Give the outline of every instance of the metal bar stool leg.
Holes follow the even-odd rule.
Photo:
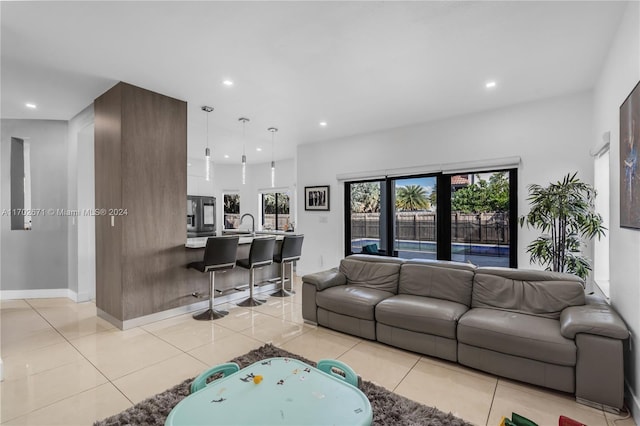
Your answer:
[[[255,268],[250,268],[250,279],[249,288],[250,294],[249,298],[237,304],[238,306],[247,307],[257,306],[261,305],[267,301],[265,300],[255,299],[254,296],[255,274]]]
[[[290,264],[290,277],[290,279],[289,277],[290,283],[289,294],[293,295],[297,293],[293,290],[294,278],[294,268],[293,261],[288,263]]]
[[[215,271],[209,271],[210,296],[209,301],[209,308],[205,311],[201,313],[192,315],[195,320],[213,320],[221,318],[228,315],[228,311],[218,311],[213,308],[214,304],[214,289]]]
[[[272,296],[277,297],[287,297],[291,296],[291,293],[286,290],[285,285],[285,266],[287,262],[283,262],[282,261],[281,266],[280,288],[277,292],[271,294]]]

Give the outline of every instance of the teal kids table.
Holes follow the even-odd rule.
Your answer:
[[[367,397],[357,388],[333,376],[297,360],[289,358],[272,358],[257,362],[235,373],[219,379],[187,397],[174,407],[164,424],[168,426],[229,425],[372,425],[372,409]],[[263,380],[253,379],[260,375]]]

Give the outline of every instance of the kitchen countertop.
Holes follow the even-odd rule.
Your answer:
[[[185,245],[186,248],[197,249],[203,248],[206,246],[206,242],[209,237],[197,237],[193,238],[187,238],[187,241]],[[274,234],[261,233],[257,233],[257,237],[253,237],[249,235],[245,236],[240,236],[239,241],[239,245],[248,244],[252,242],[254,238],[260,238],[265,237],[269,235],[274,235]],[[275,235],[277,241],[278,240],[282,240],[284,237],[284,233]]]
[[[255,235],[296,235],[295,231],[268,230],[264,230],[260,231],[255,231]],[[246,235],[251,234],[250,230],[226,229],[222,230],[222,235],[235,235],[237,234],[242,235],[242,234]]]

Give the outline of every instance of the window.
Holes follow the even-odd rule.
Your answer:
[[[261,193],[262,215],[262,226],[264,230],[274,230],[287,231],[290,227],[290,198],[288,193],[282,192],[275,192],[271,193]]]
[[[495,266],[516,267],[517,262],[516,243],[517,174],[515,169],[488,172],[456,174],[457,175],[439,174],[399,177],[345,183],[345,254],[360,253],[383,254],[410,259],[436,259],[469,262],[481,266]]]
[[[228,193],[223,195],[224,205],[223,207],[224,211],[224,229],[239,229],[240,223],[240,195],[237,193]]]
[[[609,203],[610,202],[609,183],[610,152],[608,145],[600,154],[595,156],[594,163],[594,186],[597,192],[595,203],[595,210],[603,217],[603,225],[610,230],[609,218],[610,220]],[[596,284],[607,298],[609,295],[609,232],[603,237],[594,239],[594,279]]]
[[[427,177],[392,179],[393,201],[392,205],[394,221],[394,255],[403,258],[416,258],[437,259],[437,213],[436,209],[437,189],[437,177],[432,175]]]
[[[356,253],[385,252],[387,238],[386,233],[386,222],[383,216],[386,197],[386,184],[384,180],[367,181],[347,183],[345,193],[347,204],[347,227],[348,235],[346,253]]]
[[[510,179],[508,170],[488,173],[469,173],[450,176],[451,202],[451,259],[455,261],[470,262],[477,265],[487,266],[510,267],[510,212],[511,208],[510,195]]]

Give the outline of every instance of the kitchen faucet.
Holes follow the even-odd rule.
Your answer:
[[[240,221],[242,223],[245,217],[245,216],[249,216],[252,220],[252,230],[251,235],[254,236],[255,236],[255,219],[253,215],[249,213],[246,213],[242,215]]]

